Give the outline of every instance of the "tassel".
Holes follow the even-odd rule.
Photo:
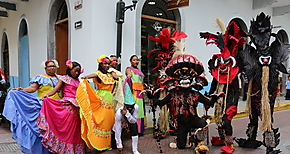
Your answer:
[[[251,102],[252,84],[253,80],[250,80],[248,86],[247,94],[247,98],[246,102],[247,100],[246,108],[246,112],[248,112],[250,117],[252,116]]]
[[[272,123],[271,117],[271,113],[269,99],[268,83],[269,81],[269,67],[267,66],[263,66],[262,78],[262,89],[261,110],[261,116],[262,122],[260,126],[260,130],[263,131],[272,131],[271,125]]]
[[[228,68],[227,78],[227,82],[226,85],[227,83],[226,88],[226,92],[224,100],[223,109],[223,115],[226,111],[227,102],[228,90],[229,84],[230,72],[230,68]]]
[[[224,97],[220,97],[217,99],[217,103],[215,103],[215,113],[214,113],[217,126],[220,127],[222,126],[223,109],[224,107]],[[216,92],[218,93],[223,92],[224,86],[224,84],[219,84],[218,83]]]

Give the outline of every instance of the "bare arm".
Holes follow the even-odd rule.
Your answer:
[[[48,97],[53,95],[62,88],[63,82],[64,81],[59,80],[57,84],[54,88],[54,89],[45,94],[41,99]]]
[[[119,79],[119,76],[114,72],[110,73],[112,74],[112,76],[115,80]]]
[[[16,88],[14,89],[19,89],[29,93],[33,93],[39,89],[39,84],[35,82],[34,83],[29,86],[30,87],[25,88],[19,87],[20,88]]]
[[[138,115],[138,106],[134,106],[134,111],[132,115],[131,113],[127,111],[125,115],[129,123],[136,123]]]
[[[82,79],[87,79],[96,78],[97,76],[97,74],[93,73],[92,74],[82,77]]]
[[[127,68],[126,71],[126,76],[129,78],[133,77],[132,76],[132,74],[129,68]]]

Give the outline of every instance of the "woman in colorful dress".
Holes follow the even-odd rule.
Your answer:
[[[137,123],[138,127],[138,132],[139,134],[143,134],[145,129],[144,120],[145,114],[144,110],[143,97],[141,93],[142,90],[144,90],[143,80],[144,76],[144,74],[138,69],[139,59],[136,55],[132,55],[130,58],[131,67],[127,67],[126,70],[126,74],[127,78],[131,78],[132,82],[132,86],[131,88],[133,93],[134,99],[139,108],[138,115]]]
[[[110,59],[105,55],[101,55],[97,60],[99,64],[98,71],[82,78],[84,79],[91,79],[92,77],[96,89],[96,91],[92,88],[87,80],[84,80],[81,82],[77,91],[77,99],[79,103],[80,107],[80,111],[82,123],[82,137],[85,142],[89,148],[94,148],[100,151],[108,149],[111,147],[111,132],[114,122],[114,114],[113,97],[112,92],[114,88],[115,84],[115,79],[119,79],[117,75],[113,73],[109,73],[108,71],[110,67]]]
[[[31,93],[38,92],[38,97],[42,97],[46,93],[51,90],[56,86],[59,77],[56,73],[58,66],[57,61],[53,60],[49,60],[45,62],[44,61],[45,73],[37,76],[33,78],[30,82],[30,86],[26,88],[19,87],[12,90],[8,93],[4,109],[3,114],[11,123],[12,136],[21,147],[21,151],[27,154],[37,154],[48,153],[47,149],[42,146],[41,141],[42,138],[37,126],[37,119],[42,105],[42,101]],[[60,99],[60,93],[56,92],[51,98]]]
[[[37,124],[42,135],[43,136],[42,141],[43,146],[47,148],[51,152],[61,154],[81,154],[85,153],[85,145],[81,137],[81,122],[79,112],[79,108],[78,104],[76,100],[76,91],[79,84],[78,78],[81,73],[81,65],[76,62],[69,61],[65,62],[67,66],[66,75],[60,77],[58,82],[55,88],[43,96],[43,103],[38,120]],[[63,99],[57,99],[47,98],[53,95],[59,90],[63,90]]]

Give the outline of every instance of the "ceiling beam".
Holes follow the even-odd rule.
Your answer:
[[[8,15],[7,11],[0,11],[0,17],[8,17]]]
[[[290,5],[286,5],[288,6],[274,7],[273,6],[273,10],[272,13],[273,11],[273,16],[280,16],[286,14],[290,12]]]
[[[0,1],[0,7],[6,8],[7,10],[11,10],[16,11],[16,4],[7,2]]]

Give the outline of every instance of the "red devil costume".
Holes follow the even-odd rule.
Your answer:
[[[196,149],[202,149],[206,151],[209,149],[202,143],[206,136],[207,123],[205,119],[200,118],[197,114],[197,109],[198,101],[208,106],[213,106],[219,96],[213,94],[210,98],[203,95],[197,91],[192,89],[198,87],[197,85],[206,85],[204,78],[200,77],[204,70],[203,66],[198,59],[191,55],[183,53],[184,45],[183,47],[181,42],[181,46],[178,48],[180,53],[175,53],[172,59],[168,64],[165,70],[167,75],[176,79],[175,87],[170,89],[170,94],[165,97],[164,99],[159,101],[159,104],[165,104],[171,100],[173,101],[175,109],[174,114],[177,120],[177,126],[178,124],[177,133],[177,148],[181,149],[185,148],[187,140],[187,134],[194,129],[196,130],[194,134],[194,142],[199,145]],[[196,81],[195,78],[199,78]]]
[[[158,42],[159,48],[155,49],[149,52],[147,56],[154,66],[153,71],[158,74],[155,83],[152,93],[148,93],[149,98],[153,101],[152,108],[155,110],[159,100],[161,100],[168,95],[168,85],[172,85],[174,81],[172,77],[168,77],[164,70],[168,63],[171,59],[174,52],[173,51],[173,44],[177,41],[187,37],[188,36],[184,33],[179,31],[180,30],[175,30],[173,33],[169,28],[164,28],[157,37],[157,38],[151,36],[147,38],[150,40]],[[170,130],[174,130],[176,123],[172,117],[174,116],[173,112],[169,112],[173,114],[170,115],[171,119],[169,124],[168,122],[168,109],[172,111],[174,108],[172,104],[168,102],[167,105],[160,105],[159,103],[160,111],[159,124],[158,128],[156,125],[155,134],[155,138],[157,134],[158,133],[162,132],[163,137],[168,130],[170,124]],[[156,120],[154,112],[152,113],[154,114],[153,120],[156,124]]]
[[[213,137],[212,142],[213,145],[227,144],[221,148],[222,151],[228,153],[233,153],[233,137],[232,139],[233,131],[231,121],[237,112],[237,108],[239,96],[239,81],[237,76],[240,70],[237,64],[237,56],[238,50],[242,47],[246,40],[241,35],[245,35],[235,22],[231,21],[225,31],[221,33],[216,34],[206,33],[200,33],[201,38],[206,39],[206,44],[215,44],[219,48],[221,53],[213,55],[212,59],[209,60],[209,68],[212,75],[213,79],[211,86],[210,93],[211,95],[215,90],[217,93],[222,92],[226,93],[224,98],[219,98],[215,106],[215,113],[214,113],[219,135],[220,138]]]
[[[247,139],[238,139],[236,140],[241,147],[256,148],[263,144],[267,149],[267,154],[275,154],[280,152],[280,150],[273,150],[279,143],[280,132],[278,134],[278,128],[274,129],[272,125],[273,121],[273,112],[278,86],[278,71],[285,73],[289,72],[284,64],[289,58],[289,45],[283,44],[275,34],[271,33],[272,28],[270,20],[270,16],[266,16],[263,12],[254,19],[251,22],[249,34],[251,41],[246,47],[244,51],[240,53],[241,61],[242,59],[243,70],[249,79],[248,98],[247,102],[248,104],[250,115],[249,117],[250,121],[246,133],[248,137]],[[261,123],[260,128],[263,132],[263,143],[256,140],[259,117],[261,118]],[[270,45],[270,39],[272,35],[275,39]],[[251,46],[252,42],[256,47]]]

